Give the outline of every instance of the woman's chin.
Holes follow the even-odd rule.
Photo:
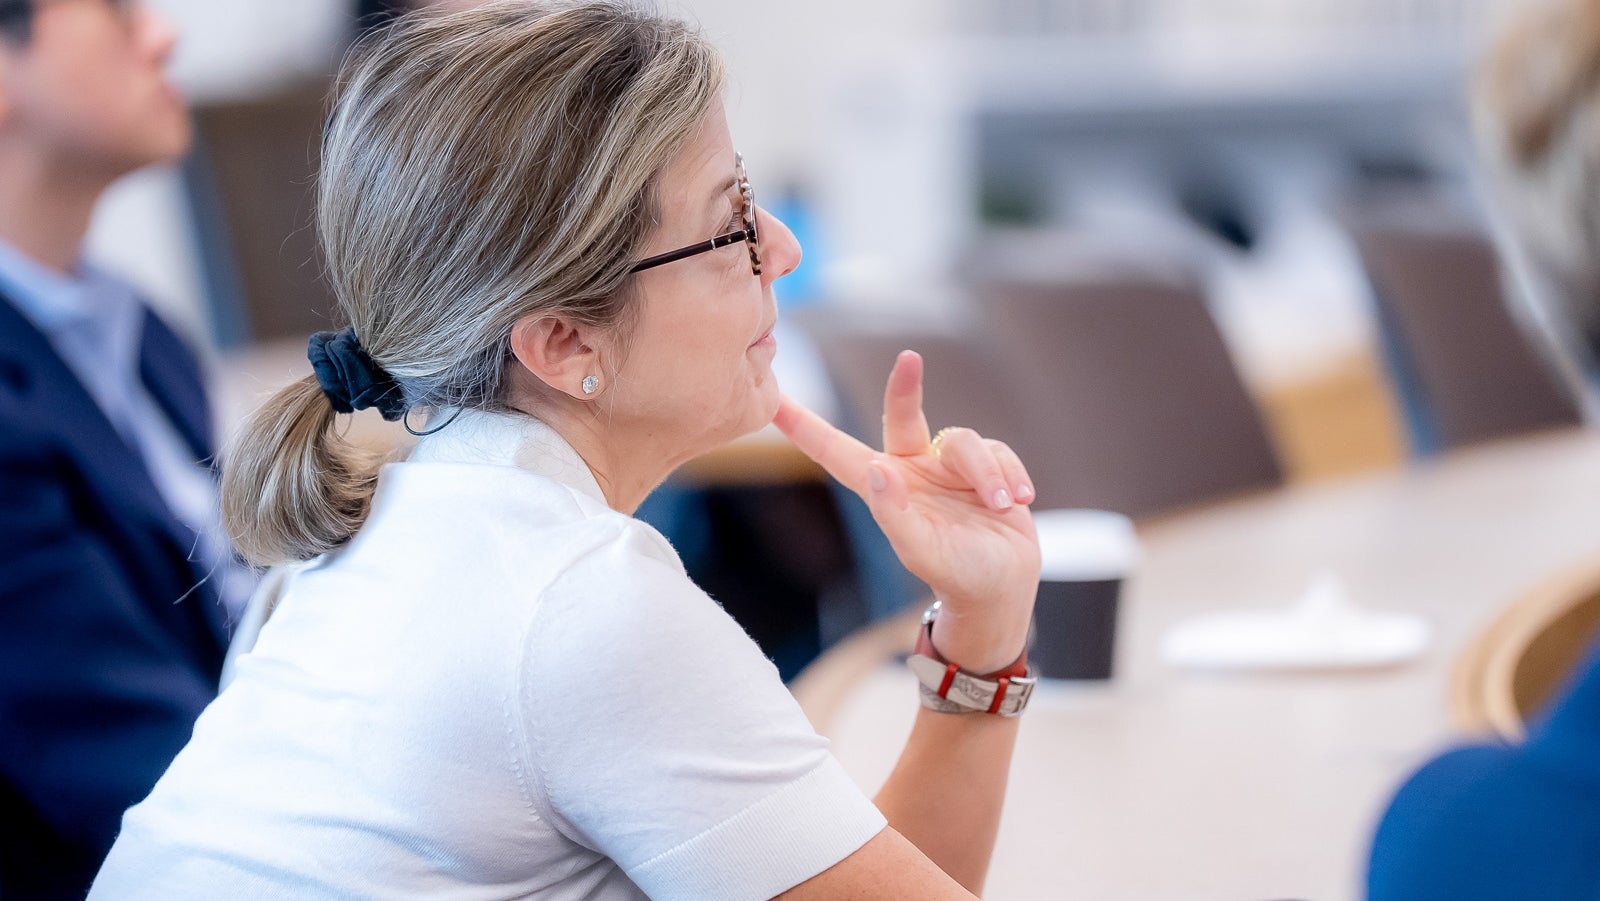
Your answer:
[[[779,407],[781,396],[775,376],[769,370],[749,388],[748,394],[734,404],[734,409],[726,411],[732,415],[717,417],[716,423],[700,434],[700,440],[704,442],[701,452],[708,452],[745,436],[759,431],[771,423]]]
[[[781,401],[781,394],[776,375],[769,369],[764,380],[756,388],[756,405],[758,409],[757,417],[758,421],[749,431],[756,431],[771,423],[777,412]]]
[[[776,414],[781,400],[781,396],[775,379],[769,372],[764,381],[753,388],[743,416],[728,430],[727,441],[731,441],[759,431],[771,423]]]

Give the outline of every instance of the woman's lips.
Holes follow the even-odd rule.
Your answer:
[[[769,328],[758,340],[751,345],[753,347],[762,347],[775,348],[776,342],[773,329]]]

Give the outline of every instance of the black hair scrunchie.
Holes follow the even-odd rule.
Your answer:
[[[407,409],[399,384],[372,359],[362,346],[351,327],[337,332],[319,332],[310,337],[307,355],[321,388],[335,412],[348,414],[359,410],[376,407],[385,421],[401,420]]]

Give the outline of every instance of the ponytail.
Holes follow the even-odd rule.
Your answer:
[[[265,566],[307,559],[341,546],[358,529],[368,513],[376,480],[378,455],[357,448],[333,432],[335,413],[315,376],[309,376],[279,391],[249,417],[224,465],[222,475],[222,513],[236,550],[250,563]]]

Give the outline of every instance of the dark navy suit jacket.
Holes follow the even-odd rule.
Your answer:
[[[0,897],[7,899],[82,897],[119,827],[121,812],[144,797],[188,739],[199,711],[214,697],[226,643],[226,627],[217,596],[188,557],[195,535],[170,513],[139,456],[121,437],[40,331],[0,295]],[[141,379],[200,460],[212,455],[208,412],[196,360],[164,324],[147,312],[141,350]]]
[[[1368,881],[1369,899],[1450,899],[1456,901],[1499,899],[1576,899],[1600,901],[1600,648],[1597,644],[1575,678],[1519,747],[1486,744],[1457,748],[1430,761],[1399,790],[1375,835]]]

